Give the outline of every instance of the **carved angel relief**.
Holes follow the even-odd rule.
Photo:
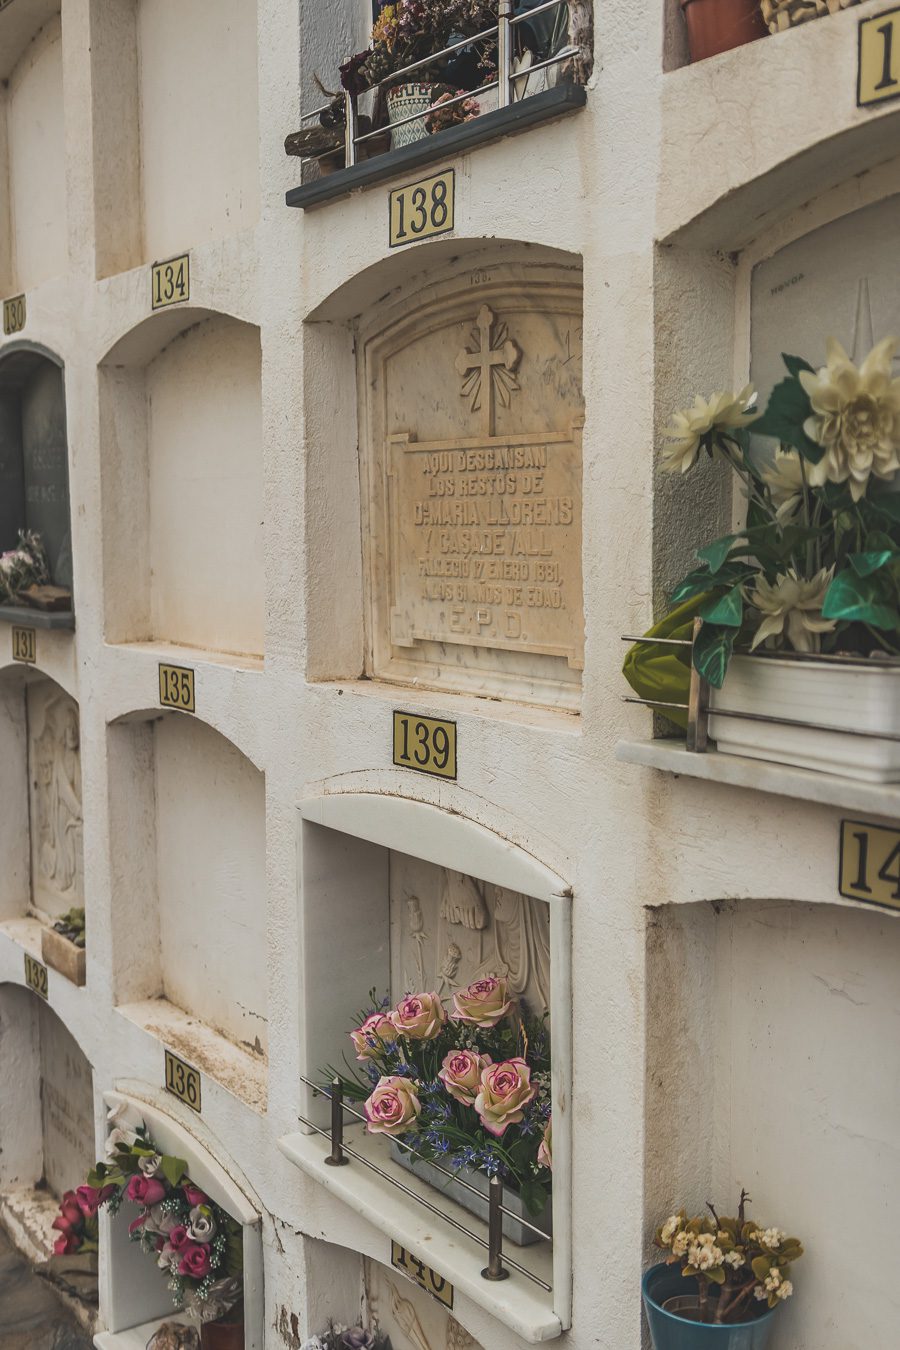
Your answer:
[[[416,990],[433,990],[445,996],[487,974],[504,975],[511,989],[537,1015],[550,1007],[550,944],[548,907],[542,902],[452,870],[394,854],[391,871],[391,900],[394,949],[392,998]]]

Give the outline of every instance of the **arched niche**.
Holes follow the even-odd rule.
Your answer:
[[[189,1129],[158,1102],[145,1099],[142,1091],[140,1097],[122,1092],[108,1092],[103,1099],[108,1109],[126,1103],[141,1114],[150,1136],[162,1152],[185,1159],[191,1180],[243,1227],[245,1337],[243,1350],[263,1350],[264,1336],[263,1260],[260,1203],[201,1122],[193,1120]],[[94,1338],[98,1350],[140,1350],[163,1320],[181,1320],[173,1307],[166,1280],[153,1259],[129,1239],[128,1224],[137,1212],[127,1201],[115,1217],[101,1210],[101,1252],[100,1319],[106,1329]]]
[[[37,4],[10,6],[19,13],[4,15],[0,27],[0,197],[9,203],[9,212],[0,213],[0,278],[4,295],[29,289],[67,270],[67,252],[65,157],[65,124],[63,102],[62,42],[59,1],[38,0]]]
[[[99,214],[97,244],[97,273],[101,276],[180,253],[253,227],[259,214],[257,51],[257,5],[243,0],[200,0],[187,8],[176,0],[127,0],[92,13],[94,91],[109,115],[101,121],[94,165],[106,210]]]
[[[799,1235],[808,1253],[796,1266],[795,1295],[777,1317],[785,1344],[811,1344],[819,1350],[845,1350],[861,1332],[877,1343],[897,1320],[890,1254],[900,1139],[900,1017],[895,981],[900,953],[900,925],[888,911],[783,900],[723,901],[650,909],[647,944],[646,1223],[648,1232],[683,1204],[698,1214],[708,1199],[722,1212],[734,1215],[742,1185],[753,1197],[749,1216]],[[842,1235],[856,1230],[867,1234],[864,1245],[848,1245]]]
[[[268,1023],[265,849],[265,776],[225,737],[194,717],[170,713],[148,720],[128,720],[108,727],[110,832],[113,861],[113,952],[115,997],[132,1018],[155,1033],[180,1054],[220,1080],[240,1070],[233,1090],[264,1105]]]
[[[15,548],[21,529],[39,533],[46,551],[52,583],[70,593],[67,608],[71,612],[72,548],[64,374],[60,361],[42,348],[22,343],[7,348],[0,357],[0,552]],[[26,607],[30,620],[45,626],[71,626],[71,615],[64,612],[46,613]],[[0,614],[22,621],[20,608],[3,604]]]
[[[364,272],[316,309],[304,348],[307,387],[330,391],[307,407],[309,518],[309,672],[314,678],[353,677],[361,667],[369,678],[578,710],[583,661],[581,395],[582,280],[579,257],[513,242],[461,245],[429,245],[429,269],[411,276],[395,257]],[[338,610],[352,620],[335,627],[330,617]],[[356,387],[358,406],[337,392]]]
[[[0,1093],[0,1215],[17,1237],[18,1243],[35,1257],[45,1258],[51,1251],[54,1234],[51,1225],[62,1193],[82,1183],[95,1158],[92,1066],[65,1025],[47,1004],[29,990],[7,984],[0,986],[0,1073],[5,1084],[16,1086]]]
[[[264,608],[263,563],[263,487],[261,453],[261,362],[259,329],[249,324],[204,310],[180,311],[177,317],[156,316],[120,340],[100,367],[101,443],[103,460],[107,635],[110,641],[163,641],[229,653],[260,655],[263,650]]]
[[[0,793],[4,805],[0,815],[0,842],[4,862],[0,884],[0,918],[15,919],[29,912],[49,923],[74,907],[84,907],[83,824],[79,710],[76,701],[52,680],[33,670],[24,675],[19,667],[0,672]]]
[[[448,1004],[453,991],[488,973],[507,975],[511,989],[538,1014],[549,1011],[551,1032],[553,1137],[552,1240],[507,1249],[550,1289],[518,1281],[514,1289],[485,1283],[480,1276],[483,1252],[376,1174],[379,1168],[479,1233],[484,1226],[440,1191],[392,1161],[385,1143],[352,1122],[344,1133],[375,1166],[376,1172],[360,1163],[339,1169],[323,1164],[330,1145],[321,1135],[300,1133],[279,1141],[287,1156],[367,1221],[432,1265],[473,1303],[486,1308],[529,1340],[549,1339],[569,1325],[571,1272],[571,889],[563,878],[519,846],[455,811],[375,792],[334,792],[307,799],[300,806],[303,908],[301,984],[304,1000],[301,1059],[306,1077],[321,1082],[325,1065],[340,1065],[348,1051],[348,1028],[356,1011],[368,1005],[372,989],[395,1000],[414,989],[436,990]],[[306,1119],[327,1130],[329,1105],[304,1088],[301,1111]]]

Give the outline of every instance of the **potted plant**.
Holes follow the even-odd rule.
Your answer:
[[[304,1342],[299,1350],[391,1350],[391,1340],[377,1330],[371,1331],[361,1326],[347,1327],[332,1321],[324,1331]]]
[[[688,1218],[684,1209],[669,1217],[656,1232],[655,1244],[668,1253],[666,1260],[647,1271],[641,1285],[654,1350],[766,1350],[776,1310],[794,1292],[790,1265],[803,1254],[802,1244],[779,1229],[747,1221],[745,1210],[750,1198],[742,1191],[737,1218],[720,1217],[710,1204],[708,1213]]]
[[[77,986],[84,986],[86,977],[85,928],[85,910],[81,908],[72,908],[49,928],[44,926],[41,931],[42,960]]]
[[[758,0],[680,0],[687,28],[691,62],[699,61],[765,36],[767,31]]]
[[[862,0],[761,0],[762,15],[771,33],[779,32],[810,20],[839,12],[844,9],[859,4]]]
[[[710,686],[710,732],[720,750],[875,782],[900,782],[900,493],[900,381],[893,377],[892,360],[898,341],[887,337],[857,366],[835,339],[828,339],[826,364],[817,371],[800,357],[784,356],[788,376],[774,389],[764,414],[755,412],[753,391],[696,399],[692,408],[674,416],[663,466],[680,474],[694,471],[702,456],[724,460],[739,479],[747,500],[747,526],[698,550],[698,562],[672,593],[672,606],[692,606],[702,623],[693,645],[693,664]],[[773,458],[751,453],[748,428],[778,441]]]
[[[242,1230],[240,1224],[191,1181],[185,1160],[158,1152],[138,1111],[124,1102],[109,1111],[112,1128],[107,1140],[105,1160],[99,1161],[75,1195],[80,1208],[96,1226],[97,1211],[105,1204],[114,1215],[126,1201],[138,1210],[128,1229],[131,1238],[156,1263],[172,1294],[174,1307],[182,1309],[199,1325],[202,1350],[244,1350]]]
[[[544,1214],[549,1199],[552,1167],[549,1031],[546,1013],[538,1019],[519,1008],[510,995],[505,978],[490,976],[454,993],[449,1017],[437,993],[408,994],[392,1009],[385,999],[362,1016],[350,1035],[362,1073],[328,1074],[341,1079],[346,1097],[363,1103],[367,1132],[389,1137],[394,1160],[426,1179],[472,1213],[487,1218],[489,1180],[498,1174],[507,1188],[504,1204],[521,1218]],[[540,1240],[540,1236],[517,1220],[504,1215],[504,1232],[522,1246]],[[482,1193],[478,1195],[447,1177],[450,1171]],[[537,1226],[549,1237],[549,1213]]]

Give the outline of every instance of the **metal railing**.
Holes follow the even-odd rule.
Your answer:
[[[567,0],[549,0],[518,16],[513,15],[513,0],[499,0],[498,23],[476,34],[465,37],[393,72],[363,92],[375,93],[434,63],[442,58],[497,37],[497,77],[472,90],[463,92],[440,102],[439,111],[497,90],[499,107],[507,107],[516,101],[516,85],[539,71],[558,65],[579,53],[579,47],[568,44],[549,57],[518,72],[513,71],[513,31],[517,26],[553,9],[567,8]],[[344,142],[345,167],[353,167],[358,161],[358,148],[395,129],[428,118],[436,110],[431,107],[359,134],[358,95],[343,91],[345,121]],[[335,99],[300,116],[304,123],[333,109]],[[315,155],[304,157],[304,162],[314,162],[334,154],[338,146]]]
[[[343,1087],[340,1078],[333,1079],[329,1090],[301,1074],[299,1079],[317,1095],[323,1096],[331,1102],[331,1130],[323,1129],[304,1117],[298,1116],[300,1123],[331,1142],[331,1152],[325,1161],[328,1166],[346,1166],[351,1160],[369,1168],[409,1198],[473,1241],[488,1252],[488,1264],[480,1273],[485,1280],[498,1281],[509,1278],[510,1268],[551,1294],[552,1286],[521,1264],[503,1252],[503,1215],[507,1216],[545,1240],[551,1240],[549,1234],[503,1205],[503,1184],[499,1177],[491,1178],[487,1195],[454,1172],[449,1170],[401,1140],[395,1139],[395,1143],[483,1201],[487,1198],[489,1209],[487,1240],[416,1192],[389,1172],[344,1142],[344,1112],[365,1124],[367,1118],[344,1100]]]
[[[710,687],[691,662],[688,701],[684,702],[642,698],[636,695],[622,695],[622,702],[642,705],[665,712],[667,708],[687,712],[686,749],[692,752],[705,753],[709,746],[709,717],[729,718],[832,733],[839,730],[841,734],[900,743],[900,734],[868,729],[830,726],[800,718],[788,718],[762,712],[739,711],[718,707],[710,708]],[[693,638],[688,639],[663,638],[648,636],[622,635],[622,641],[657,646],[679,647],[691,650],[703,622],[698,618],[694,620]],[[817,654],[814,660],[833,665],[858,665],[863,657]],[[770,656],[788,660],[810,660],[807,654],[777,651]],[[900,660],[885,660],[884,668],[900,668]],[[759,660],[769,659],[765,653],[757,653]]]

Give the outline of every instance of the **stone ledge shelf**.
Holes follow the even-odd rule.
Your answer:
[[[73,611],[57,612],[47,612],[30,608],[7,605],[0,605],[0,622],[23,627],[50,630],[75,631],[75,616]]]
[[[564,1328],[553,1308],[553,1297],[513,1270],[508,1280],[492,1284],[479,1274],[487,1262],[487,1251],[416,1203],[364,1165],[351,1161],[347,1167],[329,1167],[325,1161],[330,1153],[330,1141],[323,1136],[299,1132],[280,1138],[277,1145],[288,1159],[362,1217],[446,1278],[458,1291],[530,1343],[540,1343],[560,1337]],[[382,1141],[369,1137],[357,1126],[345,1130],[345,1144],[387,1171],[395,1170],[402,1184],[445,1211],[487,1242],[487,1226],[433,1187],[390,1162]],[[552,1253],[546,1243],[524,1249],[506,1242],[503,1252],[549,1285],[552,1281]]]
[[[681,740],[660,739],[648,741],[623,741],[618,744],[615,755],[618,761],[656,769],[672,774],[757,791],[894,819],[900,818],[900,785],[871,784],[847,778],[711,750],[705,753],[688,752]]]
[[[368,187],[450,156],[466,151],[586,106],[586,89],[579,85],[564,84],[477,117],[471,121],[425,137],[411,144],[383,154],[290,190],[286,194],[287,206],[305,209],[345,196],[354,190]]]

